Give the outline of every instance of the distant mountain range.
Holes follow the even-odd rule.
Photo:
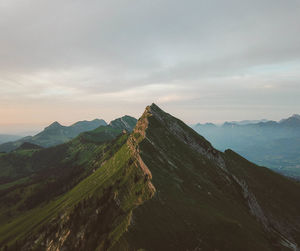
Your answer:
[[[34,144],[43,147],[48,147],[53,146],[64,143],[74,138],[80,134],[84,132],[91,131],[101,126],[108,126],[106,122],[102,119],[97,119],[90,121],[80,121],[70,126],[64,126],[57,122],[53,123],[47,127],[41,132],[34,136],[29,136],[16,140],[18,141],[7,142],[0,145],[0,152],[9,152],[14,150],[21,146],[25,142]],[[133,129],[137,120],[134,118],[129,116],[125,116],[115,120],[110,123],[110,127],[117,129],[124,129],[129,131]]]
[[[9,250],[118,250],[122,251],[137,250],[211,250],[250,251],[299,250],[300,244],[300,183],[276,173],[269,169],[255,165],[231,150],[221,152],[214,148],[207,140],[181,121],[152,104],[146,108],[130,134],[127,129],[130,122],[123,118],[107,126],[101,126],[91,131],[83,133],[66,143],[52,147],[40,149],[28,144],[10,153],[0,154],[0,249]]]
[[[25,142],[32,143],[40,146],[47,147],[60,144],[65,142],[77,136],[82,132],[92,130],[102,125],[108,125],[105,121],[101,119],[96,119],[92,121],[80,121],[70,126],[64,126],[57,122],[53,123],[47,127],[41,132],[34,136],[30,136],[24,137],[16,141],[4,143],[5,144],[0,145],[0,152],[8,152],[14,150],[20,146]]]
[[[264,122],[268,122],[270,120],[264,119],[260,119],[262,120],[246,120],[238,121],[224,122],[226,123],[240,125],[244,125],[255,124],[263,122],[264,124]]]
[[[283,119],[278,122],[274,121],[262,121],[255,123],[251,122],[247,124],[246,122],[226,122],[220,126],[215,125],[211,123],[193,125],[192,128],[205,137],[218,149],[223,150],[230,148],[236,151],[243,156],[252,161],[258,164],[273,168],[286,175],[300,179],[300,115],[294,115],[286,119]]]
[[[15,141],[21,138],[22,138],[22,136],[14,135],[4,134],[0,134],[0,144],[11,141]]]

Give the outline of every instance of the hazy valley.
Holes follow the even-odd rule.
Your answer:
[[[280,122],[272,121],[243,121],[242,123],[236,122],[227,122],[221,125],[217,125],[210,123],[192,125],[192,128],[209,140],[216,148],[223,151],[229,148],[235,151],[254,163],[271,168],[288,176],[300,179],[300,115],[294,115],[286,119],[282,119]]]

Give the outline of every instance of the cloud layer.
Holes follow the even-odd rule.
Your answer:
[[[295,0],[226,1],[206,0],[175,1],[167,0],[116,0],[112,1],[80,0],[25,1],[17,0],[3,0],[0,4],[0,108],[1,124],[29,123],[45,125],[54,120],[70,123],[77,120],[102,117],[108,120],[125,113],[137,116],[143,111],[145,105],[155,102],[188,122],[205,121],[217,121],[268,117],[277,119],[300,111],[300,37],[299,27],[300,19],[300,2]]]

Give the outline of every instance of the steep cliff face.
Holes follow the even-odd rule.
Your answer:
[[[300,238],[300,199],[300,185],[265,168],[254,165],[231,150],[223,152],[218,151],[206,140],[181,121],[166,113],[153,103],[146,109],[130,135],[125,131],[120,135],[116,135],[121,130],[115,128],[107,130],[99,128],[90,133],[83,134],[67,144],[52,148],[26,152],[26,163],[38,163],[42,166],[32,168],[36,173],[30,173],[34,178],[22,176],[22,184],[12,186],[0,191],[0,201],[7,204],[0,204],[0,245],[11,250],[137,250],[233,250],[299,250]],[[7,161],[18,152],[7,156]],[[51,187],[56,193],[44,189]],[[35,202],[27,206],[26,201],[31,201]]]
[[[300,202],[297,198],[299,195],[299,183],[294,182],[277,174],[266,168],[257,166],[249,162],[231,150],[226,150],[224,156],[226,165],[234,180],[240,185],[244,199],[247,203],[250,212],[261,224],[273,244],[278,248],[286,247],[291,250],[299,250],[300,236],[300,216],[297,212],[300,207]]]
[[[76,195],[81,193],[82,198],[78,201],[67,202],[60,214],[47,225],[43,226],[43,231],[39,231],[38,234],[25,241],[24,250],[38,250],[42,248],[49,250],[108,250],[113,246],[127,229],[131,222],[132,210],[152,197],[155,191],[150,179],[149,170],[145,173],[145,167],[138,157],[134,157],[126,144],[109,160],[99,169],[93,174],[79,184],[65,196],[62,200],[72,200]]]
[[[73,188],[65,193],[41,204],[29,210],[26,210],[17,217],[13,218],[0,228],[2,247],[8,246],[9,250],[108,250],[116,243],[131,223],[132,210],[151,198],[154,194],[155,190],[151,182],[151,173],[142,161],[133,138],[125,133],[111,143],[98,146],[93,143],[88,143],[84,140],[83,145],[76,145],[83,139],[79,138],[73,143],[81,150],[75,155],[77,159],[79,154],[86,156],[81,160],[86,169],[93,169],[92,173],[85,178]],[[94,148],[94,153],[89,155],[91,159],[86,158],[87,154]],[[18,192],[16,188],[14,192]]]
[[[213,148],[211,144],[192,130],[181,121],[164,112],[154,104],[146,108],[133,133],[139,138],[138,144],[141,158],[151,172],[153,177],[152,181],[157,191],[154,198],[135,210],[133,214],[134,223],[122,239],[122,243],[126,243],[133,250],[141,248],[148,250],[270,250],[298,250],[300,233],[299,216],[297,212],[300,208],[297,198],[300,192],[300,185],[264,168],[256,166],[231,151],[220,152]],[[278,209],[283,206],[289,208],[286,216]]]

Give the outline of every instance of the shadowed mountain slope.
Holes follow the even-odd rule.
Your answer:
[[[136,250],[142,248],[149,250],[283,250],[296,249],[300,243],[300,203],[299,199],[300,187],[298,183],[289,180],[265,168],[254,165],[229,149],[224,154],[213,148],[211,144],[181,121],[164,112],[154,104],[145,110],[145,112],[138,122],[133,134],[140,138],[139,148],[141,153],[141,157],[151,172],[153,177],[152,182],[157,191],[154,198],[135,210],[133,216],[133,223],[123,238],[121,246],[127,245],[129,250]]]
[[[4,182],[0,187],[0,248],[14,250],[107,250],[116,243],[131,222],[132,210],[153,196],[155,190],[151,183],[149,172],[145,167],[141,165],[140,160],[133,153],[132,146],[126,143],[129,136],[126,132],[116,136],[108,141],[94,142],[82,135],[71,141],[62,145],[39,150],[22,150],[1,156],[7,162],[18,158],[23,161],[12,163],[15,172],[11,174],[8,169],[7,177],[14,180]],[[28,170],[24,173],[21,168],[24,162]],[[3,169],[0,173],[6,173]],[[105,132],[101,131],[102,137]]]
[[[217,126],[213,124],[196,124],[191,127],[207,139],[218,149],[222,151],[229,148],[237,152],[249,160],[255,162],[256,164],[266,166],[287,176],[295,178],[300,180],[300,115],[294,115],[279,122],[271,121],[255,123],[245,122],[246,123],[234,122],[226,122],[221,126]]]
[[[0,156],[0,170],[10,182],[4,180],[0,186],[0,246],[13,250],[150,250],[286,250],[298,250],[300,243],[300,184],[286,178],[266,168],[257,166],[230,150],[219,152],[204,138],[182,122],[154,105],[148,106],[131,134],[111,125],[97,128],[93,131],[84,133],[67,143],[45,149],[27,149]]]

